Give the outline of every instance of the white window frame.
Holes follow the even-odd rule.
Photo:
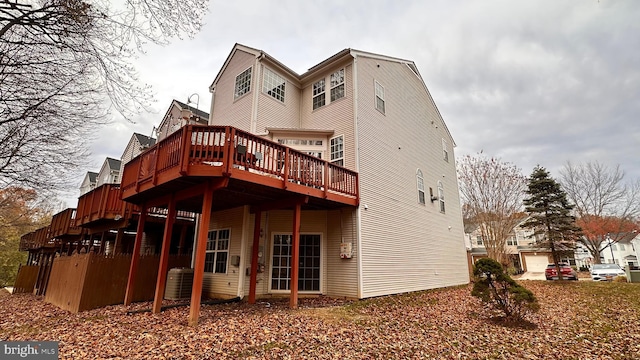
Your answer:
[[[515,235],[512,235],[508,236],[506,241],[507,246],[518,246],[518,240],[516,236]]]
[[[441,213],[445,213],[445,204],[444,189],[442,181],[438,181],[438,188],[437,186],[438,194],[439,208]]]
[[[329,150],[330,156],[330,163],[345,167],[344,166],[344,135],[337,135],[339,136],[332,137],[329,142]],[[338,139],[340,139],[340,143],[336,143]],[[334,145],[334,141],[336,142]]]
[[[476,242],[477,246],[484,246],[484,240],[482,235],[477,235],[476,238]]]
[[[319,260],[320,258],[319,275],[319,290],[305,291],[299,289],[299,293],[308,294],[322,294],[324,291],[324,275],[323,277],[324,269],[324,257],[325,249],[324,234],[320,232],[301,232],[299,236],[308,235],[318,235],[320,238],[320,253]],[[275,241],[275,236],[282,235],[292,236],[292,232],[275,232],[271,234],[271,241],[269,263],[269,271],[268,288],[270,293],[290,293],[290,289],[288,290],[273,289],[272,285],[273,279],[273,261]],[[289,272],[288,280],[291,280]],[[289,263],[289,268],[291,267],[291,263]],[[299,278],[300,280],[300,273]]]
[[[243,96],[251,91],[252,66],[250,66],[235,77],[234,100],[239,98]],[[244,74],[248,72],[248,74]]]
[[[224,228],[222,229],[213,229],[208,231],[206,249],[206,254],[215,254],[213,256],[213,267],[209,270],[206,269],[207,264],[206,261],[206,255],[205,256],[205,272],[216,274],[227,274],[229,265],[229,251],[231,239],[231,228]],[[217,272],[216,270],[218,260],[218,256],[223,253],[227,254],[226,255],[224,272]],[[225,231],[229,236],[225,239],[226,243],[226,249],[220,249],[221,245],[221,239],[220,234]],[[214,239],[212,239],[212,234],[216,234]]]
[[[286,79],[268,68],[264,68],[263,79],[263,83],[262,92],[267,95],[283,103],[285,102],[286,84]]]
[[[422,205],[426,205],[426,196],[424,182],[424,177],[422,171],[418,168],[416,172],[416,176],[418,195],[418,203]]]
[[[326,79],[324,78],[319,80],[312,85],[312,111],[322,107],[326,105]],[[318,101],[315,100],[318,99]]]
[[[341,68],[343,69],[338,70],[330,75],[330,95],[331,103],[346,96],[345,77],[345,68]]]
[[[384,88],[378,81],[374,81],[375,85],[374,84],[375,92],[375,106],[376,110],[377,110],[383,114],[385,114],[385,103]]]
[[[448,145],[447,141],[443,138],[442,140],[443,154],[443,159],[447,162],[449,162],[449,156]]]

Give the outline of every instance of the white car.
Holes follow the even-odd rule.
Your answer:
[[[615,264],[594,264],[592,266],[590,274],[593,281],[603,281],[612,280],[618,276],[626,276],[625,272],[619,265]]]

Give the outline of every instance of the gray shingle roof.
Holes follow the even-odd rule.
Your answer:
[[[121,165],[121,161],[119,160],[107,157],[106,160],[108,163],[109,168],[113,170],[119,170]]]
[[[91,183],[95,183],[97,179],[98,173],[89,171],[87,174]]]
[[[134,133],[134,135],[141,146],[146,147],[148,147],[153,145],[156,143],[156,139],[138,133]]]
[[[209,114],[203,111],[179,101],[174,99],[174,100],[181,108],[190,110],[195,114],[200,117],[208,120],[209,118]]]

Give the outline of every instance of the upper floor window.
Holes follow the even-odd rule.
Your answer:
[[[330,97],[332,102],[345,96],[345,86],[344,69],[340,69],[332,74],[330,78],[330,84],[331,88],[330,93]]]
[[[422,171],[418,168],[416,175],[417,183],[418,197],[419,203],[424,205],[426,202],[425,198],[425,194],[424,179]]]
[[[444,139],[442,139],[443,157],[443,159],[447,162],[449,162],[449,154],[447,141]]]
[[[317,82],[313,84],[313,110],[314,110],[325,105],[325,79],[322,79]]]
[[[343,135],[341,135],[330,139],[330,159],[331,163],[341,166],[344,166]]]
[[[478,235],[476,239],[476,242],[478,246],[483,246],[484,244],[483,238],[482,235]]]
[[[251,74],[252,68],[250,67],[240,74],[236,76],[235,83],[235,91],[234,98],[238,98],[250,91],[251,79]]]
[[[375,97],[376,103],[375,105],[377,110],[384,114],[385,114],[385,108],[384,91],[384,87],[376,81],[375,82]]]
[[[264,72],[263,87],[263,92],[284,103],[285,93],[285,79],[277,74],[266,68]]]
[[[510,235],[507,239],[507,245],[510,246],[517,246],[518,244],[518,242],[516,236],[512,235]]]
[[[621,251],[625,251],[625,248],[624,244],[618,244],[619,246],[619,250]]]
[[[227,266],[229,249],[230,233],[230,229],[224,229],[220,230],[209,230],[206,248],[205,267],[204,272],[220,273],[227,273]]]
[[[440,212],[444,213],[445,211],[445,202],[443,185],[442,181],[438,181],[438,196],[440,208]]]

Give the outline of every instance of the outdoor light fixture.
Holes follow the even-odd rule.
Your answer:
[[[192,104],[194,104],[193,100],[192,102],[192,97],[196,96],[197,98],[196,103],[195,101],[196,107],[196,109],[199,110],[199,95],[196,93],[194,93],[190,95],[187,100],[187,105]]]

